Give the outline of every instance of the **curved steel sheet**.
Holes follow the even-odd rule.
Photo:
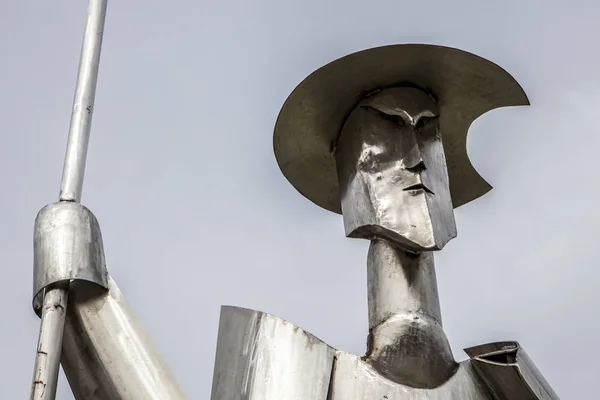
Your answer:
[[[108,288],[108,273],[106,269],[102,237],[98,221],[91,211],[79,203],[69,202],[60,202],[44,206],[36,217],[34,233],[34,268],[33,307],[36,314],[41,315],[42,297],[43,289],[53,284],[75,280],[80,280],[94,283],[104,288]]]
[[[465,349],[465,351],[470,357],[475,370],[487,384],[497,400],[510,400],[514,399],[525,400],[560,400],[557,395],[518,342],[496,342]]]
[[[336,360],[333,374],[329,400],[371,400],[375,399],[396,400],[489,400],[493,399],[488,390],[476,375],[469,362],[462,362],[455,374],[441,386],[432,389],[416,388],[396,383],[381,376],[367,363],[357,356],[339,350],[336,355]]]
[[[317,338],[288,322],[268,314],[253,310],[226,306],[221,311],[211,400],[326,400],[334,358],[335,350]]]

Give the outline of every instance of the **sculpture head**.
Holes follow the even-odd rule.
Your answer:
[[[285,177],[304,196],[321,207],[344,216],[347,235],[362,237],[375,234],[389,238],[410,249],[439,249],[456,234],[452,210],[484,195],[492,188],[474,168],[467,155],[467,133],[473,121],[488,111],[501,107],[530,104],[526,95],[516,80],[498,65],[468,52],[447,47],[421,44],[403,44],[373,48],[348,55],[323,66],[300,83],[285,102],[277,119],[273,140],[276,159]],[[420,181],[428,189],[403,190]],[[425,92],[415,88],[422,88],[436,97],[434,102]],[[401,87],[406,82],[413,88]]]
[[[353,110],[344,124],[336,147],[335,154],[342,212],[347,237],[371,238],[377,236],[385,237],[397,243],[406,250],[416,252],[442,249],[447,242],[457,236],[447,169],[438,118],[439,111],[435,102],[425,91],[412,87],[397,87],[382,90],[362,100]]]

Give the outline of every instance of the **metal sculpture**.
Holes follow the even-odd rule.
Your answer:
[[[387,46],[354,54],[323,67],[301,83],[284,104],[274,133],[275,155],[285,176],[303,195],[326,209],[343,214],[346,236],[371,240],[368,261],[369,338],[367,355],[361,357],[337,350],[290,323],[261,312],[234,307],[222,308],[212,393],[212,400],[239,400],[460,399],[464,400],[503,399],[558,399],[517,342],[494,343],[467,349],[469,361],[456,363],[443,330],[432,254],[457,235],[452,209],[483,195],[491,188],[473,169],[466,154],[466,133],[471,122],[480,115],[497,107],[528,104],[525,94],[512,77],[496,65],[471,54],[446,47],[418,45]],[[99,223],[91,211],[80,204],[88,143],[91,127],[107,0],[89,0],[87,16],[59,200],[41,209],[35,221],[33,309],[42,318],[30,399],[54,400],[60,363],[77,400],[178,400],[187,398],[107,271]]]
[[[261,312],[234,307],[222,308],[211,400],[298,400],[401,399],[524,400],[559,399],[517,342],[493,343],[465,350],[471,359],[458,364],[454,359],[442,323],[432,251],[441,250],[457,233],[452,209],[473,200],[492,188],[473,168],[466,154],[466,134],[471,123],[480,115],[495,108],[530,104],[521,87],[507,72],[485,59],[457,49],[427,45],[396,45],[372,49],[346,56],[315,71],[294,90],[281,110],[274,132],[274,152],[283,174],[300,193],[324,209],[343,214],[346,236],[371,240],[368,258],[369,337],[367,354],[361,357],[334,349],[290,323]]]
[[[87,150],[90,132],[106,11],[107,0],[90,0],[81,54],[59,202],[44,207],[36,217],[34,233],[34,272],[33,309],[42,318],[30,400],[55,400],[58,372],[61,363],[76,400],[174,400],[187,399],[167,365],[158,353],[106,268],[102,238],[98,222],[92,212],[80,204]]]

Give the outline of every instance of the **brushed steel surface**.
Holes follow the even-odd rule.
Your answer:
[[[397,382],[382,375],[369,361],[367,356],[362,357],[342,351],[336,351],[318,339],[293,324],[262,312],[235,307],[223,307],[220,322],[211,400],[304,400],[497,400],[559,400],[522,348],[518,347],[519,356],[508,362],[499,362],[493,356],[503,352],[514,353],[517,342],[492,343],[464,350],[471,356],[470,360],[459,362],[450,377],[436,387],[418,387]],[[481,369],[479,364],[492,365],[491,369]]]
[[[157,350],[113,279],[109,275],[108,282],[108,291],[96,285],[83,281],[72,283],[70,292],[63,343],[61,363],[76,400],[183,400],[188,398],[179,385],[175,377]]]
[[[438,122],[439,111],[434,100],[425,91],[409,86],[384,89],[368,96],[355,107],[344,125],[335,152],[344,221],[347,236],[371,239],[368,261],[369,338],[367,354],[364,359],[382,376],[397,383],[416,388],[434,388],[442,385],[453,376],[458,366],[453,357],[450,346],[442,327],[432,251],[441,249],[450,240],[456,236],[456,228],[443,147]]]
[[[382,90],[364,99],[354,108],[343,127],[335,152],[344,224],[347,236],[357,238],[386,237],[412,252],[438,250],[457,235],[442,138],[439,128],[437,106],[428,94],[421,90],[411,87],[396,87]]]
[[[235,307],[222,307],[220,320],[211,400],[326,400],[335,351],[319,339],[286,321],[262,312]]]
[[[91,127],[100,59],[107,5],[107,0],[89,0],[88,4],[86,21],[80,57],[76,87],[73,104],[68,140],[63,169],[62,179],[59,197],[61,201],[72,201],[79,202],[81,198],[87,153]]]
[[[453,376],[458,366],[454,360],[450,346],[442,327],[438,293],[432,252],[414,254],[408,253],[395,244],[384,239],[376,239],[371,242],[368,258],[369,337],[367,354],[364,358],[380,375],[392,381],[416,388],[434,388],[441,385]]]
[[[369,338],[367,354],[362,357],[336,351],[326,400],[448,400],[557,399],[551,388],[518,345],[486,345],[467,350],[472,359],[459,363],[455,361],[443,329],[432,252],[440,249],[457,234],[452,209],[481,196],[492,188],[473,168],[466,154],[466,137],[469,126],[477,117],[494,108],[529,104],[527,97],[518,83],[505,71],[493,63],[466,52],[441,46],[419,45],[398,45],[371,49],[346,56],[319,69],[303,81],[287,99],[277,120],[274,136],[274,151],[283,174],[298,191],[317,205],[343,215],[346,235],[371,240],[368,261]],[[263,363],[249,364],[240,350],[227,354],[225,345],[220,345],[215,365],[232,365],[236,375],[260,375],[260,382],[272,382],[275,368],[287,360],[265,358]],[[273,332],[260,348],[275,352],[285,335]],[[230,398],[239,398],[243,385],[231,385]],[[313,382],[312,369],[304,368],[307,382]],[[245,336],[241,343],[255,343]]]
[[[45,300],[44,295],[44,288],[60,279],[70,279],[70,275],[76,271],[94,272],[98,269],[97,265],[82,265],[77,262],[91,261],[95,262],[99,260],[79,260],[68,255],[64,238],[56,236],[58,250],[52,249],[53,243],[49,242],[43,243],[42,265],[36,261],[34,276],[34,309],[41,318],[39,341],[45,343],[45,351],[36,353],[34,379],[30,398],[37,400],[54,400],[60,360],[61,346],[60,340],[64,330],[64,303],[62,313],[41,312],[41,304],[45,304],[45,311],[54,304],[56,299],[67,300],[69,287],[67,282],[46,291],[45,295],[52,298]],[[88,0],[87,15],[81,52],[66,153],[59,197],[61,201],[80,202],[90,132],[107,4],[107,0]],[[74,244],[80,245],[74,251],[75,255],[85,255],[85,245],[80,242]],[[48,254],[68,256],[64,259],[52,259]],[[42,385],[50,390],[35,390]],[[104,283],[101,278],[95,276],[97,283]]]
[[[106,270],[102,238],[98,222],[91,212],[80,204],[83,181],[94,103],[107,1],[103,0],[89,0],[86,24],[83,41],[60,192],[60,202],[44,207],[37,216],[34,237],[34,310],[42,317],[40,337],[31,399],[54,400],[59,362],[61,362],[75,398],[79,400],[179,400],[188,399],[158,352],[119,289]]]
[[[478,378],[468,362],[460,363],[455,374],[442,385],[435,388],[417,388],[397,383],[387,379],[379,374],[373,367],[359,357],[342,351],[337,351],[335,365],[328,400],[489,400],[493,399],[488,389]]]
[[[73,202],[59,202],[45,206],[36,217],[34,232],[34,265],[33,306],[36,313],[40,315],[43,291],[46,287],[60,282],[67,283],[72,280],[83,280],[92,282],[104,288],[108,288],[108,274],[106,268],[102,237],[98,221],[91,211],[81,204]]]
[[[402,313],[408,314],[419,313],[428,316],[441,325],[442,321],[433,255],[430,251],[416,254],[407,253],[393,243],[385,239],[373,239],[370,246],[367,259],[367,271],[369,326],[371,330],[393,316]]]
[[[525,105],[529,104],[526,94],[513,77],[496,64],[468,52],[447,47],[421,44],[402,44],[379,47],[354,53],[327,64],[313,73],[298,85],[283,105],[276,123],[274,135],[274,151],[279,166],[288,181],[303,195],[316,204],[330,211],[341,213],[340,194],[333,151],[346,118],[364,96],[376,90],[407,83],[425,90],[435,98],[440,110],[440,124],[447,161],[451,195],[455,208],[487,193],[492,188],[476,171],[469,160],[466,149],[466,138],[468,129],[474,120],[486,112],[499,107]]]
[[[494,395],[495,400],[558,400],[559,398],[518,342],[495,342],[474,347],[464,350],[470,357],[475,370],[486,383]]]
[[[30,399],[34,400],[43,399],[54,399],[56,395],[63,335],[65,322],[68,293],[66,289],[67,283],[53,287],[47,289],[43,300],[43,306],[41,312],[41,320],[39,337],[34,369],[34,374],[32,386],[30,394]]]

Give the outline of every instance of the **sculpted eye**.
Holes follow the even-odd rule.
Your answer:
[[[398,127],[402,127],[402,126],[406,125],[406,123],[403,118],[397,115],[394,115],[388,114],[368,105],[363,105],[361,107],[377,114],[382,119],[390,122]]]
[[[434,140],[441,140],[441,135],[437,121],[437,117],[422,116],[417,122],[415,129],[417,133],[421,140],[428,142]]]
[[[414,127],[418,130],[420,130],[428,124],[433,118],[428,117],[424,116],[421,116]]]

